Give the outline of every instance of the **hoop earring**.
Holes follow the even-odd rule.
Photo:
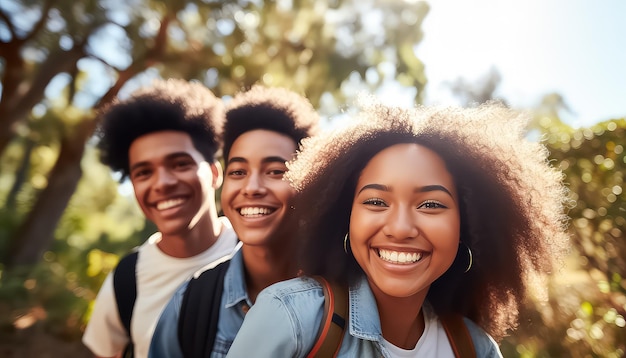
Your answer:
[[[349,244],[349,233],[345,233],[347,234],[344,236],[343,244],[343,248],[345,253],[348,254],[348,249],[350,245]]]
[[[462,242],[460,242],[459,245],[463,244],[467,249],[469,258],[469,262],[467,267],[464,271],[464,273],[465,273],[469,272],[472,266],[473,262],[473,255],[471,250],[468,245]]]

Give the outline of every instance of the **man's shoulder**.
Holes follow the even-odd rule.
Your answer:
[[[202,275],[211,275],[211,272],[207,273],[205,272],[209,271],[214,270],[218,267],[227,267],[235,255],[237,255],[241,248],[242,244],[243,243],[239,242],[235,246],[229,253],[211,261],[194,272],[191,278],[194,279],[198,279]]]

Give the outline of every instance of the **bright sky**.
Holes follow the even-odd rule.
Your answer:
[[[614,0],[429,0],[431,10],[423,23],[424,39],[417,49],[417,55],[426,65],[427,86],[426,103],[446,103],[450,101],[450,91],[443,83],[452,81],[459,77],[475,80],[485,76],[493,65],[500,73],[502,80],[497,93],[515,107],[529,108],[539,103],[543,95],[554,92],[561,94],[573,113],[562,113],[563,119],[575,126],[584,126],[608,119],[626,117],[626,1]]]

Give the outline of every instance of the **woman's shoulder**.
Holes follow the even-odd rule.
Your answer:
[[[316,279],[305,276],[301,276],[287,280],[278,282],[265,288],[261,293],[263,295],[270,295],[277,298],[282,298],[287,296],[291,296],[303,294],[307,295],[315,291],[321,291],[322,289],[321,284]]]
[[[270,357],[283,356],[304,357],[315,343],[316,335],[310,333],[319,331],[323,314],[324,296],[321,286],[315,279],[306,277],[300,277],[279,282],[269,286],[259,293],[233,343],[227,357]],[[250,344],[250,342],[259,342],[264,344]]]
[[[496,341],[478,325],[468,318],[464,318],[464,321],[472,339],[478,357],[502,357],[499,347]]]

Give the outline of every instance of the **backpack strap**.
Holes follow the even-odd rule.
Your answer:
[[[191,279],[183,296],[178,324],[178,340],[182,351],[185,357],[210,357],[216,337],[223,289],[224,277],[231,260],[229,260],[221,263],[214,267]]]
[[[345,329],[345,321],[348,305],[348,299],[346,287],[335,284],[330,285],[327,280],[320,276],[313,276],[322,286],[325,298],[324,307],[324,311],[320,328],[317,336],[317,340],[306,358],[329,357],[336,357],[340,349]]]
[[[136,271],[136,265],[138,257],[138,250],[136,249],[128,254],[120,260],[113,274],[113,287],[119,316],[126,333],[129,338],[129,342],[124,350],[123,357],[130,357],[133,353],[133,345],[130,327],[134,306],[137,294]]]
[[[447,315],[441,318],[441,322],[451,345],[453,351],[456,358],[476,358],[476,352],[472,339],[466,326],[462,316],[458,315]]]

